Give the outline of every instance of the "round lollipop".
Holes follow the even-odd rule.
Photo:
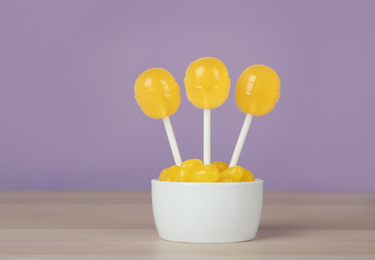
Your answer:
[[[224,103],[228,96],[230,85],[230,81],[227,69],[223,62],[215,58],[209,57],[205,57],[196,60],[190,64],[186,71],[185,84],[187,96],[190,102],[195,106],[204,110],[204,145],[203,161],[205,165],[210,165],[210,117],[211,115],[210,110],[218,107]]]
[[[163,119],[164,124],[170,145],[175,162],[176,165],[180,166],[182,162],[180,154],[169,116],[173,115],[177,110],[180,104],[181,99],[180,94],[180,88],[172,75],[166,70],[159,68],[152,68],[141,73],[137,79],[134,88],[136,101],[144,113],[149,117],[156,119]]]
[[[252,120],[254,116],[262,116],[270,112],[274,107],[280,96],[280,81],[276,72],[269,67],[264,65],[254,65],[245,69],[241,74],[237,82],[236,87],[235,99],[237,105],[241,111],[247,114],[244,121],[243,125],[232,156],[229,167],[236,166]]]

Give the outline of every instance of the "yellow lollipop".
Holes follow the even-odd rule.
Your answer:
[[[234,167],[237,163],[251,123],[253,116],[262,116],[270,112],[274,107],[280,96],[280,81],[276,72],[269,67],[264,65],[254,65],[245,69],[241,74],[236,85],[236,92],[235,97],[237,105],[241,111],[247,114],[244,121],[232,158],[228,167]]]
[[[180,88],[171,73],[166,70],[159,68],[152,68],[141,73],[137,79],[134,88],[136,101],[144,113],[148,116],[155,119],[163,119],[164,124],[175,162],[176,165],[181,165],[182,161],[171,123],[169,116],[173,115],[177,110],[180,104],[181,99],[180,94]]]
[[[171,73],[164,69],[158,68],[152,68],[141,73],[136,80],[134,89],[136,101],[144,113],[148,116],[155,119],[159,119],[170,116],[176,112],[180,104],[181,99],[180,94],[180,88]]]
[[[242,72],[237,82],[235,95],[236,103],[242,112],[256,116],[262,116],[270,112],[274,107],[280,96],[280,81],[276,72],[269,67],[262,65],[255,65],[249,67]]]
[[[224,103],[229,94],[230,82],[227,69],[223,62],[215,58],[209,57],[203,57],[192,62],[187,69],[185,80],[186,93],[189,100],[194,106],[204,110],[204,143],[203,147],[204,153],[204,164],[209,166],[210,162],[210,117],[211,115],[210,110],[218,107]]]

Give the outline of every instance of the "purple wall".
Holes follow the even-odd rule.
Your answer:
[[[269,65],[277,71],[281,79],[281,97],[274,111],[266,116],[254,119],[239,164],[252,170],[256,177],[265,179],[265,187],[269,190],[288,190],[375,191],[374,161],[375,157],[375,1],[186,1],[182,4],[175,1],[95,1],[3,1],[0,7],[0,189],[46,189],[50,190],[71,189],[150,189],[150,178],[157,177],[161,169],[174,163],[172,157],[162,121],[153,120],[142,114],[133,97],[134,80],[143,70],[153,67],[161,67],[169,70],[180,84],[183,98],[178,112],[171,118],[183,159],[202,157],[202,111],[193,107],[186,99],[183,81],[185,71],[189,63],[202,56],[212,56],[221,59],[227,66],[233,83],[247,66],[259,63]],[[212,159],[229,161],[245,115],[239,111],[234,102],[234,83],[226,103],[212,112]]]

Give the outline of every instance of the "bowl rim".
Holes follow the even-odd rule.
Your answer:
[[[261,184],[264,182],[263,179],[256,178],[255,181],[247,182],[179,182],[165,181],[161,181],[157,178],[151,179],[152,184],[153,183],[162,183],[166,185],[188,186],[223,186],[221,185],[228,186],[233,186],[252,185]]]

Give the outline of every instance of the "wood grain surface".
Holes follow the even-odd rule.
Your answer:
[[[287,192],[266,192],[260,229],[254,241],[230,244],[189,244],[164,241],[159,238],[153,221],[150,192],[129,191],[123,192],[4,192],[0,193],[0,259],[267,259],[375,259],[375,194],[347,193],[309,193]]]

